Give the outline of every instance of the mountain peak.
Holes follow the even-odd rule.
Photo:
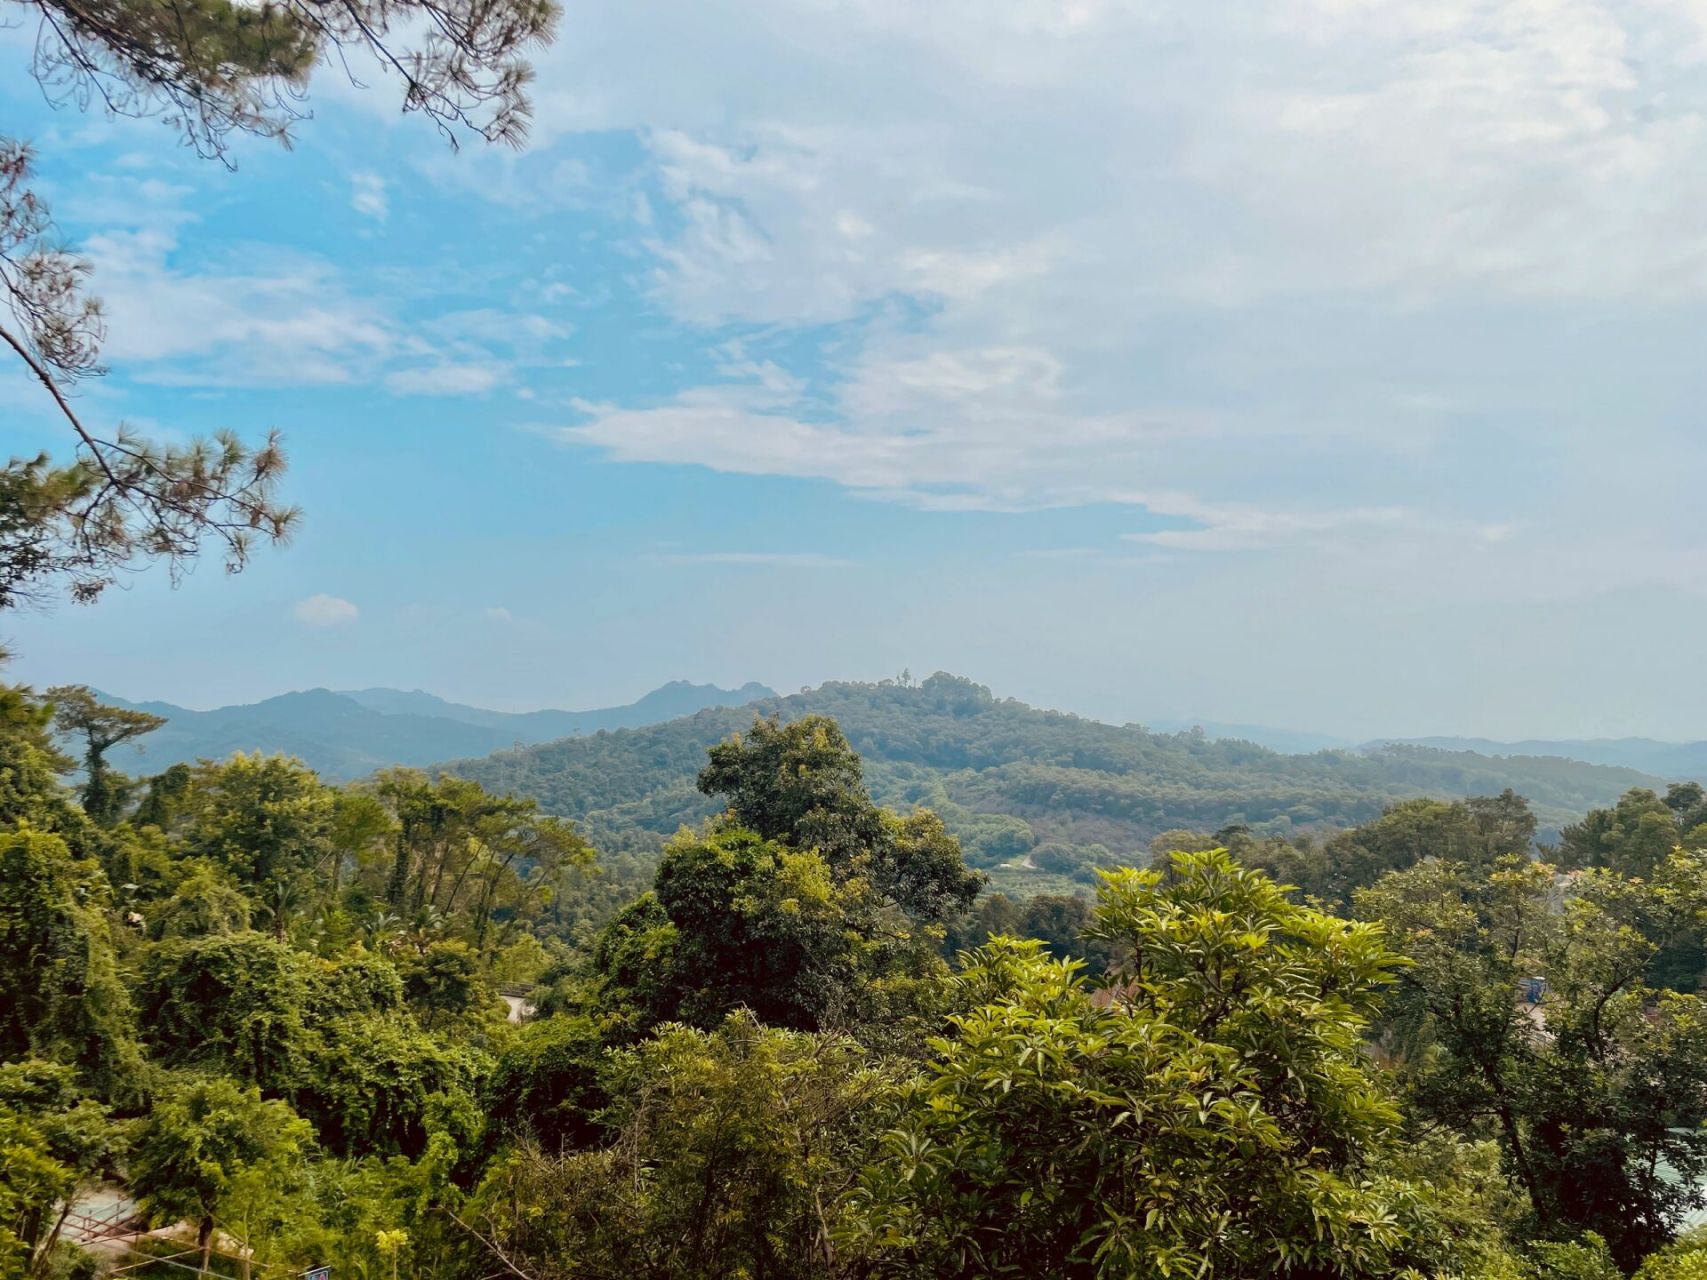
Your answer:
[[[426,691],[379,687],[337,691],[321,687],[286,692],[249,704],[194,711],[166,704],[133,704],[112,698],[119,705],[141,705],[167,717],[167,725],[114,755],[114,763],[131,772],[155,772],[179,761],[226,757],[236,751],[281,752],[298,757],[330,779],[349,779],[391,765],[420,766],[455,757],[483,755],[501,749],[619,728],[636,728],[715,707],[739,706],[774,694],[765,686],[753,682],[733,691],[676,679],[629,704],[585,711],[544,710],[514,714],[452,702]]]

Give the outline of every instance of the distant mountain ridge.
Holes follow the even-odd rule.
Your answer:
[[[1490,756],[1558,756],[1588,763],[1636,769],[1673,780],[1691,779],[1707,782],[1707,741],[1674,743],[1645,738],[1499,741],[1479,738],[1426,737],[1391,740],[1407,744],[1451,750],[1467,750]]]
[[[1162,830],[1186,828],[1208,832],[1236,823],[1279,834],[1333,829],[1369,820],[1394,801],[1415,796],[1459,797],[1515,790],[1529,799],[1547,832],[1637,786],[1663,786],[1662,778],[1636,770],[1548,757],[1494,757],[1415,745],[1381,745],[1359,750],[1284,754],[1247,741],[1195,732],[1159,734],[1138,725],[1117,726],[998,698],[971,681],[939,673],[921,685],[834,683],[738,709],[711,709],[653,726],[600,733],[448,762],[442,769],[539,800],[547,810],[579,821],[599,849],[652,852],[679,826],[705,818],[717,806],[693,787],[708,746],[749,725],[755,712],[791,720],[816,712],[836,718],[863,759],[874,795],[901,808],[925,803],[943,816],[977,865],[994,867],[1052,845],[1129,857]]]
[[[1149,727],[1181,731],[1199,728],[1212,739],[1248,741],[1286,754],[1306,754],[1323,750],[1366,750],[1388,745],[1418,746],[1449,751],[1468,751],[1491,757],[1555,757],[1591,764],[1634,769],[1671,780],[1707,780],[1707,741],[1670,742],[1640,737],[1593,739],[1528,739],[1512,741],[1456,736],[1385,737],[1361,742],[1336,735],[1255,725],[1176,721],[1161,721]]]
[[[503,712],[451,702],[421,690],[405,692],[387,688],[337,691],[341,695],[381,714],[427,716],[504,731],[532,743],[607,729],[639,727],[693,714],[710,706],[738,706],[777,696],[774,690],[754,681],[732,690],[677,679],[653,690],[630,704],[586,711],[544,710],[517,713]]]
[[[133,774],[158,772],[175,763],[224,758],[237,751],[282,752],[299,758],[330,780],[350,780],[391,765],[425,766],[451,757],[487,754],[501,749],[612,729],[640,727],[715,707],[734,707],[777,695],[767,686],[751,682],[735,690],[674,680],[630,704],[585,711],[546,710],[514,714],[453,703],[424,692],[378,688],[347,692],[318,689],[287,693],[255,703],[196,711],[157,701],[136,703],[102,693],[109,703],[142,709],[167,718],[165,726],[111,755],[113,765]]]

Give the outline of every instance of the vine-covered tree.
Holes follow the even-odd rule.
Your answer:
[[[64,685],[51,688],[46,693],[55,706],[55,725],[63,733],[83,740],[85,777],[81,795],[84,812],[97,823],[108,827],[118,820],[129,787],[122,778],[115,777],[105,754],[116,746],[146,734],[166,723],[165,718],[142,710],[102,704],[86,685]]]

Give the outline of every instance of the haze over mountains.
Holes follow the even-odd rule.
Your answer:
[[[1200,728],[1211,738],[1250,741],[1277,751],[1291,753],[1359,749],[1390,743],[1438,748],[1450,751],[1469,751],[1488,756],[1554,756],[1596,764],[1636,769],[1665,778],[1707,780],[1707,741],[1669,742],[1640,737],[1593,739],[1527,739],[1511,741],[1455,736],[1389,737],[1365,741],[1329,734],[1256,725],[1209,722],[1162,721],[1155,726],[1169,730]]]
[[[237,751],[282,752],[299,758],[329,780],[350,780],[391,765],[424,766],[448,759],[593,732],[652,724],[716,706],[738,706],[775,693],[766,686],[752,682],[734,690],[673,680],[630,704],[584,711],[548,710],[508,713],[449,702],[424,692],[378,688],[341,692],[319,689],[288,693],[251,704],[196,711],[161,702],[134,703],[103,693],[104,700],[166,716],[167,723],[134,746],[113,751],[112,763],[129,773],[155,773],[177,762],[223,758]]]

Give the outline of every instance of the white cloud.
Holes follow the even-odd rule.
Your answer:
[[[359,611],[356,605],[348,600],[323,593],[305,598],[294,606],[293,614],[297,621],[304,625],[319,628],[343,626],[353,623],[358,619]]]
[[[724,472],[829,479],[869,496],[925,508],[1017,510],[1095,502],[1138,502],[1132,492],[1170,447],[1206,443],[1216,435],[1215,424],[1191,413],[1077,413],[1066,402],[1059,384],[1060,365],[1045,353],[1019,347],[935,353],[922,358],[868,358],[836,392],[831,420],[808,417],[801,386],[767,363],[746,361],[724,366],[746,380],[692,389],[661,405],[634,409],[598,404],[578,405],[589,420],[551,433],[565,443],[599,446],[620,462],[694,463]]]
[[[497,386],[503,375],[502,368],[487,364],[441,363],[397,370],[385,377],[385,386],[394,393],[401,395],[442,396],[483,394]]]
[[[359,172],[351,175],[352,195],[352,206],[356,212],[379,221],[385,221],[389,213],[387,185],[384,179],[375,173]]]
[[[506,625],[514,623],[514,617],[510,610],[501,606],[492,606],[483,610],[483,616],[492,621]]]
[[[126,362],[142,380],[211,386],[345,383],[391,354],[399,342],[388,320],[371,304],[357,300],[343,289],[332,266],[318,259],[258,251],[243,266],[180,266],[178,232],[153,227],[106,232],[89,238],[84,248],[94,265],[94,284],[107,309],[108,337],[103,353],[114,362]]]
[[[654,237],[660,294],[684,317],[783,320],[840,316],[894,291],[927,290],[964,303],[1000,291],[1003,309],[1040,294],[1138,310],[1160,298],[1238,297],[1402,290],[1433,297],[1473,288],[1521,298],[1707,292],[1707,233],[1691,215],[1707,189],[1707,125],[1698,106],[1707,22],[1696,0],[1453,0],[1411,8],[1327,0],[1011,5],[998,14],[981,5],[890,0],[815,4],[710,0],[660,33],[649,12],[596,0],[570,19],[576,33],[542,60],[539,135],[546,145],[569,130],[638,129],[649,139],[664,193],[678,205],[674,231]]]
[[[733,473],[830,479],[864,496],[946,511],[1128,503],[1180,525],[1136,535],[1159,553],[1298,547],[1298,567],[1326,554],[1456,565],[1456,584],[1521,581],[1520,562],[1561,583],[1568,563],[1704,540],[1664,502],[1597,504],[1607,487],[1657,485],[1679,498],[1707,474],[1675,407],[1695,398],[1676,372],[1694,362],[1678,332],[1697,329],[1707,300],[1706,10],[1695,0],[1449,0],[1402,10],[1364,0],[1026,2],[1004,5],[706,0],[663,32],[633,7],[592,0],[542,65],[540,136],[547,153],[572,130],[635,130],[651,158],[646,218],[632,221],[655,300],[682,324],[765,333],[711,379],[661,395],[589,405],[555,436],[625,462],[693,463]],[[1609,461],[1605,432],[1617,420],[1620,456]],[[1667,457],[1664,477],[1638,459]]]
[[[228,246],[210,256],[214,242],[194,234],[195,217],[183,207],[191,189],[148,181],[125,206],[98,182],[80,191],[79,212],[105,226],[81,245],[93,265],[92,286],[103,302],[109,328],[103,354],[140,382],[195,387],[290,386],[377,382],[402,395],[468,395],[491,390],[517,364],[558,363],[572,327],[532,311],[487,307],[440,311],[428,322],[406,325],[395,314],[402,304],[395,282],[379,278],[382,293],[358,294],[348,277],[353,273],[319,257],[265,245]]]
[[[1128,540],[1175,550],[1200,551],[1231,551],[1264,549],[1286,541],[1334,536],[1349,531],[1362,538],[1372,531],[1398,529],[1411,520],[1410,514],[1398,508],[1357,508],[1324,511],[1294,510],[1268,510],[1203,503],[1182,495],[1142,495],[1142,503],[1152,514],[1190,519],[1197,527],[1126,534]]]

